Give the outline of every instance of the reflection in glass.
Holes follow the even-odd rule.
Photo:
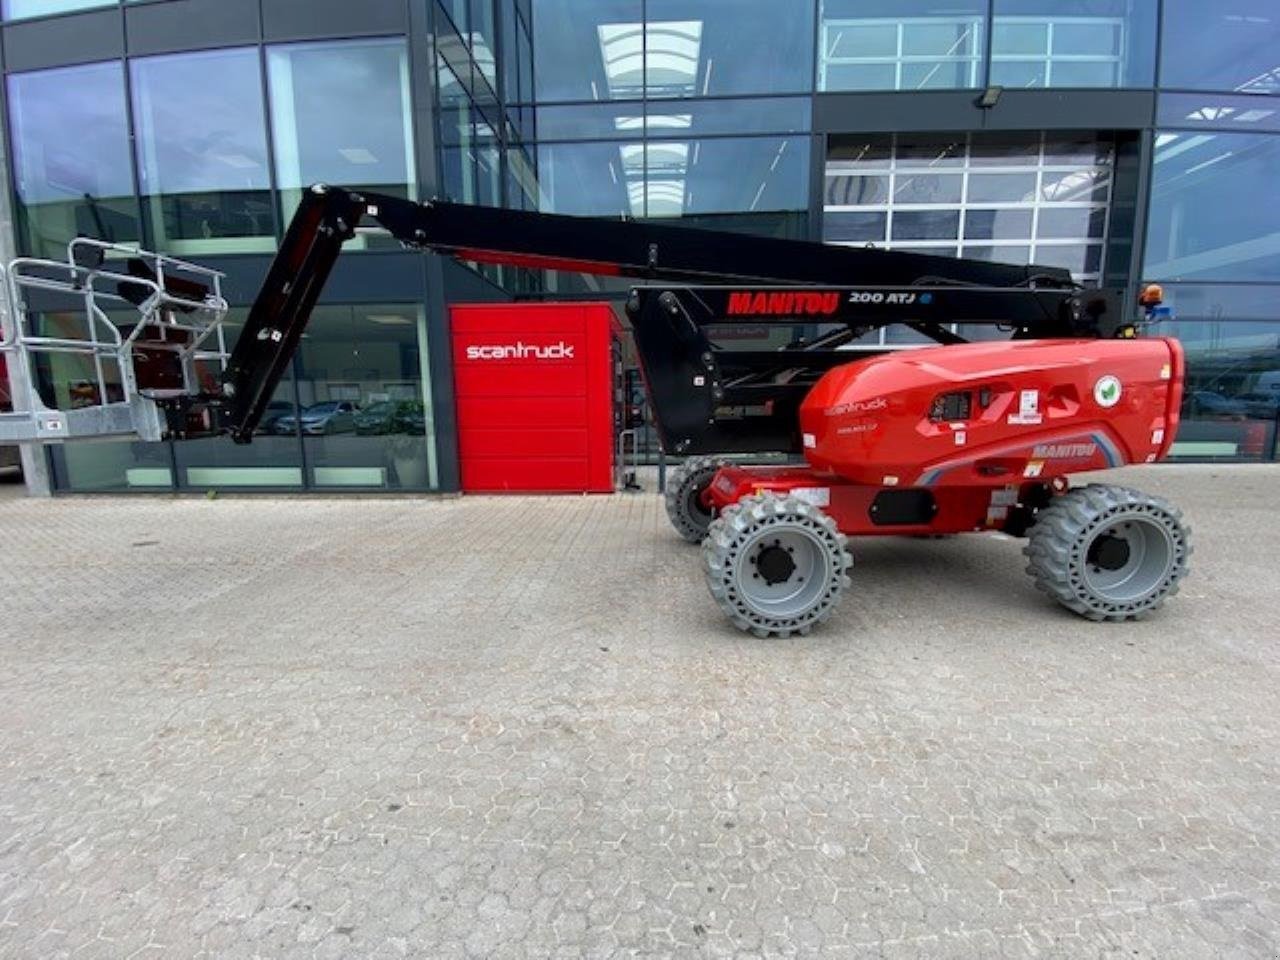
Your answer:
[[[2,8],[4,20],[14,20],[52,15],[67,12],[115,5],[116,0],[3,0]]]
[[[1275,53],[1280,46],[1280,23],[1275,0],[1233,0],[1229,3],[1215,3],[1204,0],[1163,0],[1160,86],[1177,89],[1231,91],[1254,94],[1280,94],[1280,64]]]
[[[271,202],[265,120],[257,49],[249,48],[136,59],[131,62],[138,167],[144,202],[156,249],[182,253],[274,250],[275,226]]]
[[[356,307],[320,307],[314,313],[298,353],[298,392],[302,407],[299,417],[281,424],[281,430],[296,430],[302,435],[308,482],[316,488],[355,487],[381,489],[427,489],[435,485],[434,432],[424,377],[426,346],[425,312],[416,306],[381,305]]]
[[[822,0],[818,78],[819,90],[906,90],[977,87],[981,80],[986,3],[975,0],[894,0]]]
[[[1273,459],[1277,456],[1275,427],[1280,416],[1280,310],[1280,286],[1250,285],[1171,284],[1165,287],[1165,297],[1177,320],[1161,327],[1160,334],[1178,337],[1187,355],[1187,377],[1180,428],[1173,456],[1203,459]]]
[[[284,45],[268,48],[268,71],[277,175],[286,221],[292,214],[304,188],[318,181],[416,199],[408,58],[403,38],[370,39]]]
[[[826,168],[824,235],[826,241],[851,244],[881,243],[896,250],[915,250],[941,255],[962,255],[1003,262],[1055,265],[1069,269],[1082,281],[1098,280],[1107,233],[1114,145],[1100,138],[1046,140],[1042,135],[1001,133],[966,136],[832,137]]]
[[[992,33],[991,83],[1016,88],[1067,87],[1072,88],[1152,86],[1155,60],[1156,0],[996,0]]]
[[[79,234],[117,242],[138,240],[137,208],[134,194],[122,66],[116,62],[9,75],[8,94],[20,244],[31,254],[59,259],[66,258],[65,243]]]
[[[1156,136],[1145,266],[1145,274],[1152,279],[1280,280],[1280,230],[1275,213],[1280,207],[1280,183],[1275,174],[1280,167],[1280,136],[1199,132],[1165,132]]]

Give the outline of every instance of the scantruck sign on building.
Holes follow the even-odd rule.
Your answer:
[[[614,486],[614,343],[620,331],[614,313],[607,304],[546,304],[459,305],[451,309],[452,346],[457,412],[461,485],[464,492],[611,492]]]

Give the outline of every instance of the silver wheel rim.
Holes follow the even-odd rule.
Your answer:
[[[749,537],[743,544],[734,578],[734,585],[740,597],[752,610],[763,617],[782,620],[801,617],[815,607],[829,587],[832,573],[829,552],[823,542],[802,529],[773,530],[766,527]],[[793,567],[788,571],[764,569],[772,559],[783,554]]]
[[[1165,525],[1142,517],[1130,515],[1122,517],[1099,529],[1085,547],[1084,581],[1090,591],[1109,603],[1128,604],[1138,602],[1159,590],[1171,573],[1176,555],[1173,539]],[[1122,565],[1109,567],[1099,562],[1100,545],[1107,545],[1108,541],[1125,554]]]

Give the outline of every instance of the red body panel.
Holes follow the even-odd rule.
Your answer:
[[[716,474],[704,498],[717,511],[744,497],[766,491],[797,496],[822,508],[848,534],[950,533],[1005,528],[1018,508],[1067,488],[1065,477],[1071,473],[1157,460],[1167,454],[1177,429],[1184,374],[1183,352],[1175,339],[979,343],[906,351],[850,363],[827,372],[802,403],[800,418],[809,468],[725,467]],[[886,515],[905,501],[925,505],[914,519],[891,521]],[[958,408],[944,408],[938,398],[967,394],[967,403]]]
[[[452,341],[462,488],[465,492],[607,492],[613,491],[614,449],[613,344],[618,332],[617,319],[608,304],[537,304],[456,305],[451,311]]]
[[[997,342],[949,346],[900,352],[842,366],[824,375],[803,403],[800,414],[806,457],[816,470],[872,486],[919,486],[994,485],[1156,460],[1166,454],[1176,431],[1183,379],[1182,350],[1174,339]],[[968,416],[940,420],[929,415],[935,401],[946,394],[969,394]]]

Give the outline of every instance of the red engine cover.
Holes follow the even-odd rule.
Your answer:
[[[1176,431],[1183,384],[1183,351],[1175,339],[1061,340],[981,343],[902,351],[837,367],[821,378],[802,404],[800,418],[806,457],[815,469],[873,486],[991,485],[1157,460],[1167,453]]]

